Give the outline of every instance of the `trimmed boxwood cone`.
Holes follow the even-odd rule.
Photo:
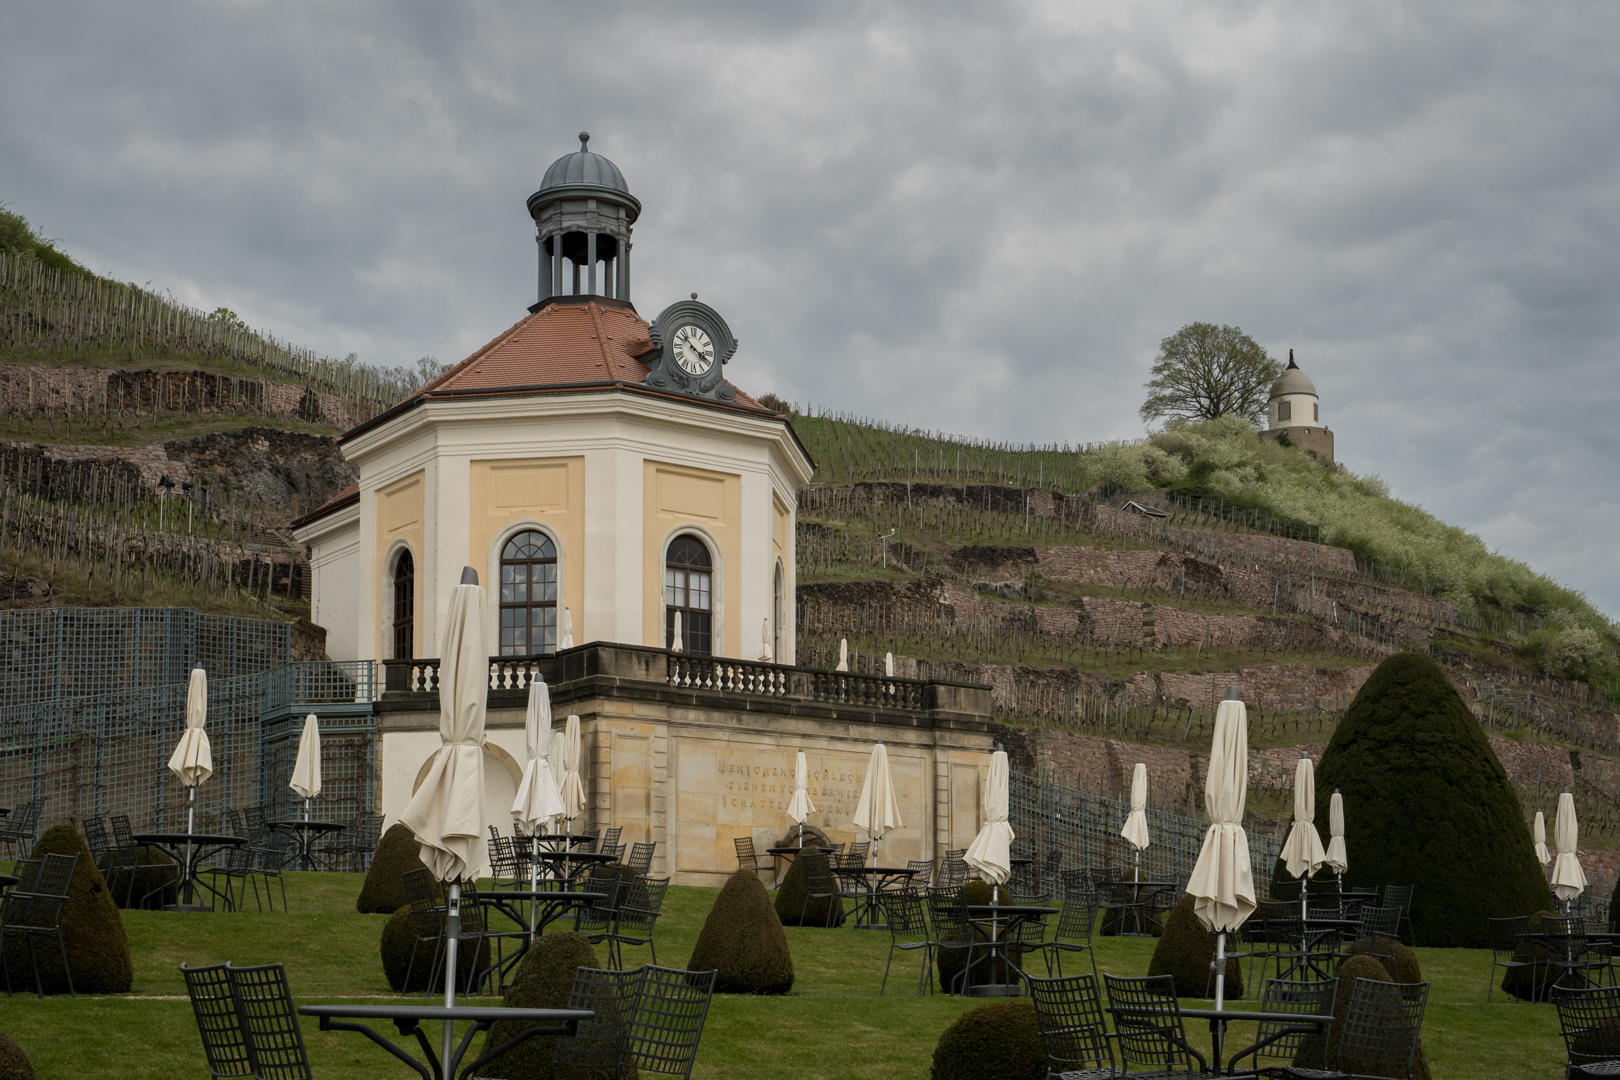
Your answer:
[[[69,885],[68,898],[62,910],[60,924],[75,993],[125,993],[131,988],[133,971],[127,936],[118,909],[77,828],[64,824],[48,829],[35,845],[30,857],[38,860],[49,854],[80,856]],[[45,994],[68,993],[69,985],[54,936],[34,938],[33,946]],[[15,989],[32,989],[33,970],[29,962],[27,946],[20,937],[6,939],[6,960]]]
[[[1373,956],[1383,964],[1392,980],[1405,983],[1423,982],[1420,965],[1414,952],[1404,945],[1396,943],[1394,947],[1395,955],[1394,959],[1381,955]],[[1346,956],[1370,953],[1371,943],[1370,939],[1362,939],[1353,943],[1346,951]]]
[[[163,849],[147,845],[135,847],[135,865],[165,867],[163,871],[139,871],[134,874],[132,882],[129,870],[122,868],[112,869],[105,877],[115,905],[124,909],[127,894],[129,907],[140,908],[144,900],[146,908],[153,909],[179,902],[180,864]]]
[[[445,960],[442,954],[434,965],[434,942],[430,940],[422,942],[415,955],[415,962],[412,966],[412,951],[416,936],[416,925],[408,905],[394,913],[383,927],[380,943],[380,954],[385,975],[391,988],[397,992],[419,992],[427,990],[430,970],[443,967]],[[474,961],[481,967],[488,964],[489,944],[485,940],[477,951],[467,942],[459,943],[457,956],[458,986],[464,986],[473,969]],[[463,905],[463,926],[468,929],[468,913],[474,910],[470,905]],[[409,969],[410,986],[403,985]]]
[[[514,1008],[566,1008],[577,968],[600,968],[598,954],[586,938],[573,932],[546,932],[522,960],[504,997],[504,1005]],[[551,1065],[557,1037],[542,1036],[529,1040],[483,1066],[479,1075],[500,1080],[547,1080],[552,1076]],[[486,1034],[481,1053],[487,1053],[520,1033],[526,1025],[511,1021],[497,1021]],[[560,1080],[611,1080],[613,1072],[559,1066],[555,1076]],[[627,1078],[637,1077],[637,1070],[630,1066],[623,1075]]]
[[[1033,1006],[1025,1001],[1008,1001],[984,1005],[964,1013],[942,1033],[933,1057],[930,1080],[1044,1080],[1047,1074],[1047,1057],[1039,1032]]]
[[[762,883],[751,870],[738,870],[727,880],[704,923],[686,968],[693,971],[718,970],[714,991],[721,993],[760,994],[786,994],[792,987],[795,975],[791,956],[783,926]]]
[[[1203,927],[1194,910],[1194,897],[1185,894],[1166,916],[1163,929],[1150,962],[1148,976],[1169,975],[1174,979],[1177,996],[1187,998],[1213,997],[1214,935]],[[1227,958],[1224,998],[1234,1000],[1244,997],[1241,968],[1236,958]],[[1228,951],[1235,951],[1232,947],[1234,935],[1228,934]]]
[[[826,927],[830,908],[834,915],[833,927],[841,926],[844,920],[842,897],[835,896],[829,899],[812,899],[806,908],[806,888],[801,860],[795,858],[776,891],[774,905],[778,917],[783,925],[801,925],[809,927]],[[801,909],[804,916],[801,923]]]
[[[1334,1022],[1330,1030],[1327,1061],[1328,1067],[1348,1073],[1365,1073],[1371,1066],[1348,1059],[1338,1059],[1338,1042],[1347,1016],[1349,1003],[1356,980],[1362,978],[1383,982],[1395,982],[1379,958],[1363,954],[1347,957],[1338,968],[1334,1007]],[[1302,1068],[1323,1068],[1319,1038],[1307,1038],[1294,1060],[1294,1066]],[[1413,1054],[1411,1080],[1431,1080],[1431,1074],[1420,1036]]]
[[[403,887],[403,874],[423,866],[419,854],[420,846],[411,830],[402,824],[395,824],[386,831],[376,847],[370,866],[356,902],[357,910],[363,914],[390,914],[408,906]]]
[[[1547,880],[1535,860],[1532,840],[1517,796],[1479,724],[1435,662],[1419,653],[1400,653],[1381,663],[1356,695],[1323,755],[1315,783],[1319,792],[1341,790],[1346,810],[1345,837],[1351,859],[1344,885],[1415,885],[1410,917],[1415,942],[1426,947],[1488,947],[1486,918],[1525,915],[1553,906]],[[1326,836],[1329,800],[1319,798],[1317,828]]]
[[[25,1053],[6,1033],[0,1031],[0,1080],[37,1080],[37,1075]]]

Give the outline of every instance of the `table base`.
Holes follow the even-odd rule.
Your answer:
[[[214,909],[210,905],[196,904],[170,904],[162,906],[161,910],[167,912],[197,913],[202,912],[210,912]]]
[[[967,988],[964,995],[972,997],[1015,997],[1022,996],[1022,984],[979,984]]]

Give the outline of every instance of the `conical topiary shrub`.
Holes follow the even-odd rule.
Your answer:
[[[949,993],[964,989],[955,985],[957,978],[967,966],[971,950],[973,963],[964,986],[1017,983],[1021,980],[1000,958],[992,958],[982,943],[989,942],[989,932],[981,926],[971,930],[976,947],[971,949],[944,944],[936,950],[936,968],[940,989]],[[1016,905],[1021,902],[1003,890],[997,897],[990,884],[974,878],[962,887],[962,902],[964,906],[991,905],[994,898],[1004,905]],[[1025,947],[1010,943],[1005,948],[1021,966]],[[944,931],[936,930],[946,942],[955,942],[966,938],[944,938]]]
[[[411,830],[402,824],[395,824],[387,830],[379,841],[372,858],[371,864],[356,902],[357,910],[363,914],[389,914],[407,906],[403,885],[403,874],[423,866],[419,856],[420,846]]]
[[[961,1014],[942,1034],[934,1052],[930,1080],[1044,1080],[1047,1074],[1047,1056],[1039,1033],[1033,1005],[1022,1001],[1008,1001],[984,1005]]]
[[[75,993],[124,993],[131,988],[133,971],[128,941],[119,910],[77,829],[67,824],[51,827],[36,843],[29,857],[39,859],[49,854],[78,856],[60,923]],[[45,993],[68,993],[69,987],[55,937],[36,937],[32,943]],[[20,937],[6,939],[6,961],[15,987],[30,986],[33,970],[29,962],[27,946]]]
[[[5,1032],[0,1032],[0,1080],[37,1080],[37,1075],[26,1053]]]
[[[523,958],[506,993],[504,1005],[514,1008],[566,1008],[577,968],[599,968],[598,955],[587,939],[573,932],[554,932],[543,935]],[[479,1075],[500,1080],[550,1080],[556,1037],[541,1036],[531,1039],[481,1067]],[[525,1025],[511,1021],[497,1021],[486,1034],[482,1052],[486,1053],[521,1033]],[[612,1071],[587,1070],[560,1066],[555,1075],[560,1080],[612,1080]],[[625,1071],[626,1080],[639,1075],[632,1066]]]
[[[174,858],[161,848],[149,845],[135,846],[133,861],[136,866],[161,868],[152,870],[134,870],[121,866],[111,868],[104,875],[114,903],[119,907],[158,909],[166,905],[178,903],[181,868]]]
[[[1339,790],[1343,795],[1349,865],[1344,885],[1415,885],[1410,915],[1415,943],[1431,947],[1487,947],[1486,917],[1526,915],[1552,906],[1550,890],[1536,859],[1518,798],[1480,726],[1437,665],[1425,655],[1402,652],[1381,663],[1359,691],[1324,752],[1315,782],[1319,793]],[[1326,836],[1329,799],[1319,797],[1317,827]]]
[[[702,928],[687,967],[691,971],[718,970],[714,991],[721,993],[764,994],[786,994],[794,983],[794,969],[788,943],[780,920],[762,883],[751,870],[738,870],[723,886]]]
[[[842,897],[810,899],[806,905],[806,887],[802,858],[795,858],[775,892],[774,907],[782,925],[800,925],[811,927],[841,926],[844,920]],[[833,921],[829,924],[829,912]]]
[[[1395,943],[1394,948],[1395,955],[1393,959],[1383,955],[1371,954],[1382,963],[1393,981],[1411,983],[1423,981],[1420,965],[1414,952],[1403,944]],[[1369,939],[1360,939],[1352,944],[1346,951],[1346,955],[1370,954],[1372,943]]]
[[[435,943],[428,939],[416,948],[414,966],[411,959],[417,931],[411,910],[408,905],[393,913],[384,926],[380,941],[380,954],[385,976],[391,988],[397,992],[424,992],[429,986],[429,973],[435,968],[434,959]],[[476,951],[468,942],[459,943],[457,956],[458,986],[465,986],[475,963],[481,967],[489,963],[489,945],[486,939]],[[467,929],[469,915],[477,910],[470,905],[463,905],[463,927]],[[446,959],[441,955],[437,967],[442,969]],[[408,971],[411,985],[404,985]]]
[[[1371,1066],[1348,1058],[1340,1060],[1338,1043],[1348,1012],[1349,1003],[1356,980],[1362,978],[1383,982],[1394,982],[1384,964],[1376,957],[1362,954],[1348,957],[1339,965],[1333,1011],[1334,1021],[1329,1034],[1327,1065],[1343,1072],[1360,1074],[1368,1071]],[[1306,1040],[1293,1061],[1296,1067],[1320,1069],[1323,1061],[1320,1040],[1314,1036]],[[1420,1036],[1413,1054],[1411,1074],[1412,1080],[1432,1080]]]
[[[1212,970],[1215,952],[1215,937],[1200,922],[1194,910],[1194,897],[1185,893],[1175,906],[1168,912],[1148,970],[1149,976],[1170,975],[1174,980],[1178,997],[1204,998],[1213,996]],[[1228,999],[1241,999],[1244,994],[1241,967],[1236,959],[1228,958],[1223,995]],[[1228,934],[1228,952],[1235,951],[1235,935]]]

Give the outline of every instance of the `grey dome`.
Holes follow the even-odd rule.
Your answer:
[[[581,150],[561,157],[551,164],[544,175],[539,191],[543,193],[554,188],[568,186],[587,186],[612,190],[629,195],[629,189],[621,171],[612,161],[601,155],[590,152],[585,148],[589,138],[588,133],[581,133]]]
[[[1290,351],[1290,361],[1282,376],[1273,384],[1270,394],[1272,399],[1291,394],[1304,394],[1312,396],[1318,396],[1313,382],[1295,363]]]

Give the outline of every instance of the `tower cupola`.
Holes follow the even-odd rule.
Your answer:
[[[1329,465],[1334,463],[1334,433],[1322,423],[1319,399],[1314,383],[1297,364],[1290,348],[1288,366],[1272,386],[1267,407],[1268,428],[1259,433],[1261,438],[1300,448],[1316,456],[1319,461]]]
[[[596,296],[629,302],[631,233],[642,204],[631,194],[622,173],[612,161],[588,150],[589,132],[580,132],[580,150],[559,158],[546,170],[539,189],[527,199],[528,210],[536,225],[539,251],[538,302],[565,296]]]

